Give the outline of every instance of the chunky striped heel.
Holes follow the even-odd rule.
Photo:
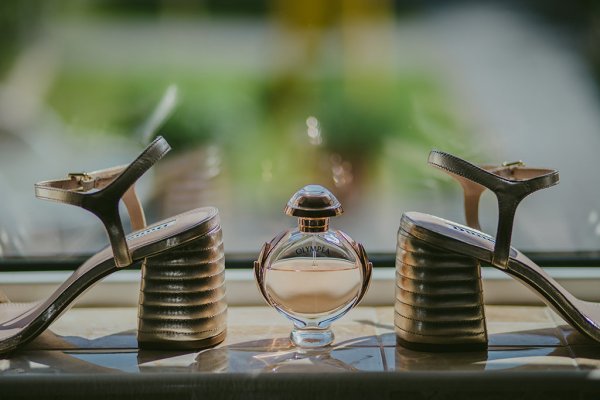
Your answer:
[[[473,258],[454,253],[435,247],[405,231],[401,227],[398,236],[396,267],[395,329],[398,343],[407,348],[426,351],[448,351],[485,350],[487,346],[487,333],[485,320],[479,262]]]
[[[204,235],[170,251],[147,259],[142,268],[142,279],[138,312],[138,341],[140,348],[181,349],[192,348],[197,349],[213,346],[224,340],[226,332],[227,304],[225,298],[225,272],[224,254],[221,229],[218,224],[218,215],[213,216],[217,221],[207,221],[215,226]]]

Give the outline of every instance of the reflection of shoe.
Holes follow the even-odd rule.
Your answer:
[[[467,218],[471,228],[433,216],[415,212],[404,213],[398,235],[396,305],[395,324],[398,342],[406,347],[425,350],[444,351],[483,349],[487,346],[487,333],[484,315],[480,269],[480,263],[489,264],[517,278],[536,292],[571,325],[590,338],[600,342],[600,305],[576,299],[534,263],[510,245],[514,215],[519,202],[532,192],[558,184],[558,172],[549,169],[527,168],[521,163],[510,163],[498,168],[488,167],[480,168],[446,153],[431,151],[429,163],[448,172],[464,186]],[[498,199],[499,215],[496,239],[478,230],[477,205],[480,194],[486,188],[492,190]]]
[[[458,371],[482,371],[486,369],[486,364],[488,360],[488,351],[449,352],[443,353],[419,352],[397,346],[394,353],[394,365],[395,371],[447,371],[451,370]]]
[[[93,213],[104,223],[111,244],[87,260],[46,300],[22,306],[9,303],[0,303],[0,352],[7,352],[15,349],[39,335],[46,327],[72,304],[76,298],[100,279],[125,267],[136,265],[142,268],[142,289],[140,297],[138,340],[143,347],[177,348],[209,346],[222,341],[225,335],[226,309],[224,298],[224,265],[221,232],[217,209],[210,207],[193,210],[146,227],[144,214],[134,190],[134,182],[170,149],[166,141],[159,137],[148,146],[141,155],[129,165],[90,173],[70,174],[68,179],[42,182],[35,186],[37,197],[79,206]],[[134,233],[125,236],[119,213],[119,202],[121,198],[127,208]]]

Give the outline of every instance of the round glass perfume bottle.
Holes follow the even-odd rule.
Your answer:
[[[293,343],[301,348],[316,348],[326,346],[333,342],[334,337],[330,327],[331,323],[344,315],[360,301],[366,292],[370,282],[372,265],[368,260],[363,247],[341,231],[329,229],[329,217],[340,215],[343,211],[340,203],[330,191],[320,185],[308,185],[296,192],[289,201],[285,209],[287,215],[298,217],[298,227],[281,233],[264,246],[254,266],[256,279],[260,290],[266,301],[278,311],[292,321],[294,326],[290,336]]]

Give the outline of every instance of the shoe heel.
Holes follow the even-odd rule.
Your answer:
[[[484,312],[480,266],[479,262],[475,259],[437,248],[401,229],[398,236],[396,267],[395,329],[398,344],[409,349],[425,351],[478,351],[487,349],[487,332]]]
[[[197,349],[213,346],[224,340],[226,333],[227,306],[225,298],[224,254],[221,230],[218,226],[207,234],[184,245],[176,248],[164,254],[148,258],[142,268],[142,279],[138,312],[138,343],[140,348],[151,349]]]

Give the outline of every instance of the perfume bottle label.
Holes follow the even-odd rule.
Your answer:
[[[300,247],[295,250],[296,254],[302,256],[316,254],[329,257],[331,255],[330,248],[320,245],[313,245],[311,246],[306,246]]]
[[[285,259],[301,257],[302,258],[338,258],[345,259],[347,258],[347,254],[344,249],[325,245],[327,244],[315,244],[313,245],[305,245],[293,246],[282,251],[282,252],[278,257],[278,259]]]

